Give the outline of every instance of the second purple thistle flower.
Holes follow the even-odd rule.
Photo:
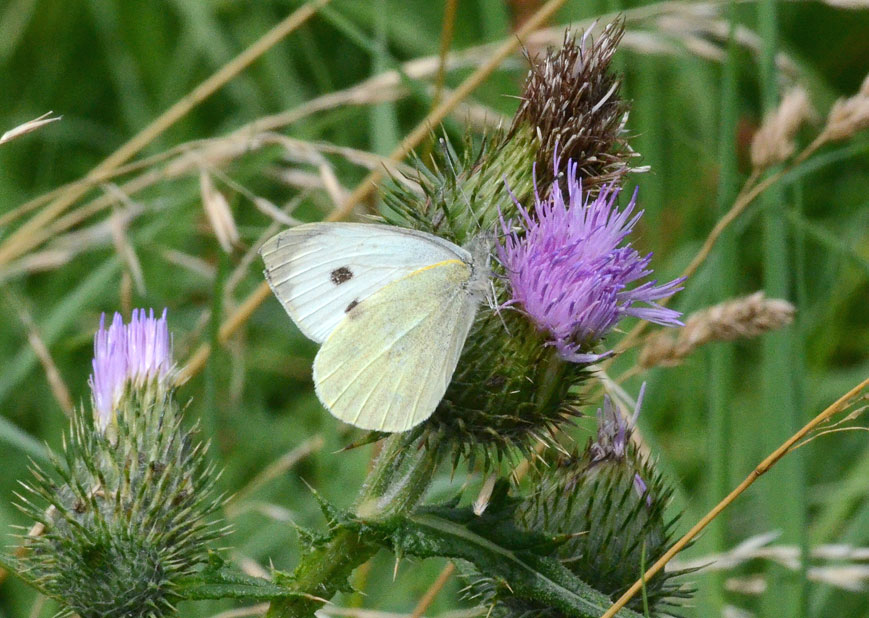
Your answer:
[[[635,213],[636,191],[623,211],[617,209],[618,188],[604,187],[594,199],[583,193],[575,161],[569,161],[567,168],[567,196],[556,182],[546,197],[536,193],[533,212],[517,203],[519,214],[518,220],[501,222],[506,238],[498,247],[499,259],[505,269],[513,293],[508,305],[519,305],[541,331],[548,333],[561,356],[570,362],[583,363],[595,362],[610,353],[597,354],[590,351],[626,315],[669,326],[681,325],[680,312],[660,306],[656,302],[682,289],[683,277],[659,286],[656,280],[647,281],[629,290],[629,285],[652,274],[650,267],[652,253],[643,257],[625,240],[642,215],[642,210]]]
[[[94,338],[93,372],[89,380],[93,396],[95,415],[98,427],[103,431],[108,426],[126,390],[130,385],[141,390],[151,379],[166,383],[161,386],[168,386],[169,380],[168,375],[172,366],[172,353],[165,308],[160,318],[155,318],[153,309],[148,313],[143,309],[134,309],[129,324],[125,325],[120,314],[116,312],[109,328],[105,328],[105,315],[101,315],[100,326]]]

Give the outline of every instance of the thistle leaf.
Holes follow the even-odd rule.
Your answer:
[[[511,520],[512,501],[508,501],[505,490],[501,490],[482,516],[475,515],[471,508],[426,507],[409,516],[395,518],[376,527],[402,555],[410,555],[422,558],[440,556],[465,560],[474,564],[478,570],[488,576],[502,580],[515,596],[545,604],[570,616],[581,618],[597,618],[613,603],[608,597],[592,588],[565,568],[553,554],[560,539],[517,528]],[[623,610],[616,615],[620,618],[636,618],[640,615],[630,610]]]

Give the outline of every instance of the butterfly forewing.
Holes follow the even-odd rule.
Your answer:
[[[472,266],[461,260],[453,258],[421,268],[375,292],[348,312],[345,320],[325,340],[314,362],[314,380],[319,398],[337,418],[362,428],[390,432],[407,430],[430,416],[443,396],[454,372],[465,340],[474,318],[478,300],[466,292],[465,287],[472,275]]]
[[[265,243],[260,251],[266,266],[266,276],[273,291],[302,332],[314,341],[321,342],[339,325],[351,309],[385,286],[427,266],[451,259],[470,263],[471,257],[467,251],[447,241],[431,235],[398,227],[372,224],[330,223],[313,223],[298,226],[278,234]]]

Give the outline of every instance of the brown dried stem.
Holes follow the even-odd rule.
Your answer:
[[[47,239],[46,227],[85,194],[93,183],[130,159],[199,104],[231,80],[267,51],[304,23],[330,0],[314,0],[298,9],[176,103],[87,174],[85,182],[73,184],[53,202],[25,223],[0,246],[0,265],[5,264]]]
[[[395,162],[400,161],[427,137],[434,126],[441,122],[452,110],[472,92],[510,55],[515,52],[525,37],[538,28],[556,12],[566,0],[550,0],[516,32],[514,37],[508,39],[500,45],[486,63],[482,65],[471,75],[446,99],[426,116],[402,141],[388,158]],[[367,175],[338,209],[331,214],[328,220],[332,221],[344,219],[351,214],[354,207],[372,193],[384,176],[384,171],[377,169]]]
[[[145,168],[201,145],[218,148],[223,142],[236,142],[241,139],[255,139],[256,134],[281,128],[299,121],[313,114],[343,105],[362,105],[398,99],[409,92],[403,84],[404,79],[421,79],[436,75],[440,65],[439,56],[428,56],[406,62],[397,70],[385,71],[347,89],[326,94],[306,102],[293,109],[257,119],[216,140],[199,140],[178,145],[164,152],[97,174],[93,172],[84,178],[68,183],[41,195],[0,216],[0,226],[7,225],[60,196],[76,191],[83,195],[94,186],[137,170]],[[721,3],[711,2],[687,6],[677,2],[659,2],[600,17],[605,20],[623,17],[626,23],[640,23],[662,16],[704,14]],[[453,70],[479,65],[494,52],[498,43],[487,43],[451,53],[446,57],[446,69]],[[526,44],[531,48],[558,44],[564,37],[564,27],[557,26],[538,30],[527,37]],[[643,51],[642,45],[634,45],[632,37],[624,41],[625,46],[633,46],[639,51]],[[575,24],[576,28],[588,27],[592,20],[583,20]],[[53,236],[47,232],[37,239],[35,246]],[[151,171],[147,175],[162,178],[162,174]],[[86,216],[94,214],[100,208],[91,208]],[[151,184],[134,181],[129,181],[141,186]],[[86,218],[84,212],[74,220]]]
[[[787,165],[758,183],[761,172],[754,170],[737,196],[732,207],[716,224],[708,235],[701,248],[681,274],[682,277],[689,277],[694,274],[710,255],[712,250],[723,233],[745,210],[757,197],[813,154],[828,140],[822,133]],[[615,347],[616,355],[632,347],[650,323],[641,320]],[[604,361],[601,365],[605,370],[613,361],[613,357]],[[666,306],[673,296],[661,300],[659,304]]]

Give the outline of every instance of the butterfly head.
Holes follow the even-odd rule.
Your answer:
[[[467,289],[476,299],[481,300],[489,295],[492,271],[490,263],[495,244],[495,237],[489,233],[481,233],[471,239],[464,247],[471,254],[471,262],[472,274],[467,284]]]

